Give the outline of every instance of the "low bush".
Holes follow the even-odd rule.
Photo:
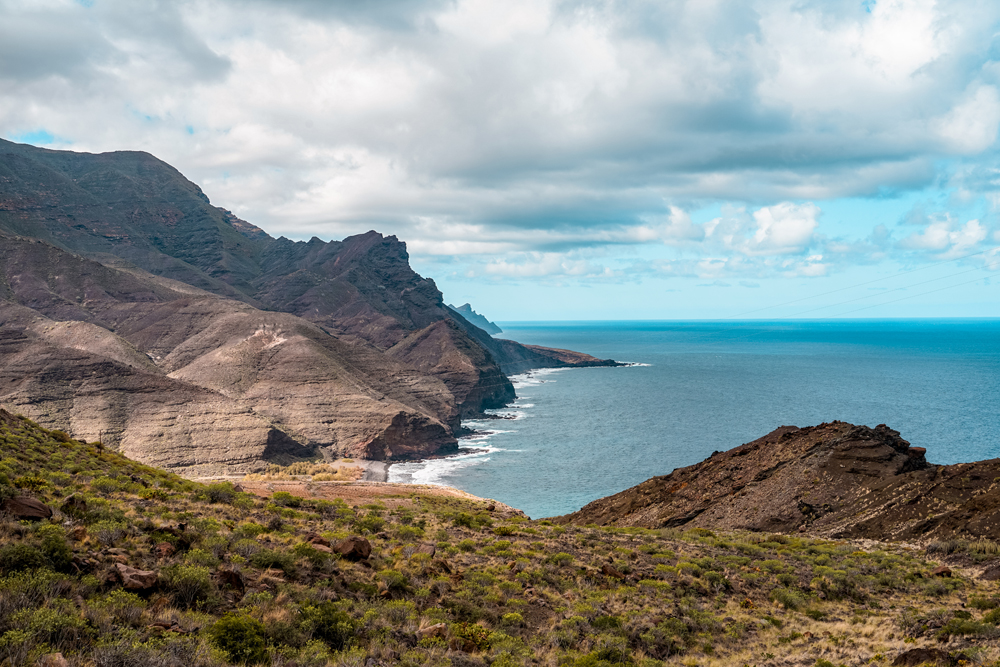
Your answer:
[[[230,662],[238,664],[254,665],[266,662],[269,657],[265,638],[266,630],[262,622],[248,616],[232,613],[226,615],[212,626],[209,633],[213,644],[225,653]]]

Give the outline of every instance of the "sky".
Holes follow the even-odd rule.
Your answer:
[[[989,1],[781,0],[367,0],[0,0],[0,137],[50,148],[83,151],[144,150],[166,161],[200,185],[212,201],[279,237],[332,240],[373,229],[406,241],[415,270],[435,280],[451,304],[468,303],[494,321],[540,320],[897,317],[1000,317],[1000,150],[1000,3]]]

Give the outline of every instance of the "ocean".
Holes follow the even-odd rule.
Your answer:
[[[461,454],[445,459],[391,465],[388,481],[448,485],[522,509],[533,518],[565,514],[599,498],[760,437],[782,425],[808,426],[835,420],[868,425],[888,424],[915,446],[926,447],[929,462],[945,464],[1000,457],[1000,320],[719,321],[500,323],[504,337],[524,343],[571,349],[634,364],[629,367],[541,370],[514,377],[518,400],[509,408],[493,411],[498,418],[465,422],[479,433],[461,440]]]

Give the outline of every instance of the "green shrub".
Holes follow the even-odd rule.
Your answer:
[[[451,635],[470,645],[476,650],[480,651],[488,649],[490,645],[490,631],[481,625],[465,622],[454,624],[451,629]]]
[[[405,593],[409,588],[409,579],[402,573],[396,570],[388,569],[379,573],[379,577],[390,593]]]
[[[231,548],[232,553],[239,555],[245,558],[250,558],[261,550],[261,546],[256,540],[250,539],[241,539],[234,543]]]
[[[782,605],[787,609],[795,610],[801,607],[805,601],[802,595],[796,591],[786,588],[776,588],[770,593],[770,598]]]
[[[252,539],[267,531],[267,529],[262,525],[255,522],[248,522],[239,525],[234,532],[234,535],[238,538],[243,538]]]
[[[190,549],[185,556],[185,562],[190,565],[198,565],[208,567],[213,567],[219,564],[219,560],[212,553],[199,549]]]
[[[37,492],[46,486],[48,486],[48,481],[45,479],[37,475],[25,475],[17,477],[13,481],[13,485],[18,488],[25,489]]]
[[[175,565],[164,569],[160,575],[167,589],[173,594],[174,602],[183,608],[191,608],[210,599],[214,591],[209,569],[205,567],[196,565]]]
[[[564,566],[573,562],[573,557],[571,554],[564,552],[559,552],[549,556],[546,560],[548,562],[558,566]]]
[[[293,555],[289,553],[276,550],[262,550],[253,554],[249,559],[251,564],[258,568],[265,569],[274,568],[279,569],[292,576],[295,572],[295,565]]]
[[[89,634],[87,623],[67,600],[59,600],[60,604],[32,609],[25,609],[11,616],[10,625],[17,628],[24,629],[31,633],[36,642],[47,644],[58,652],[72,647]]]
[[[287,492],[278,491],[272,494],[272,502],[279,506],[297,508],[301,506],[304,499]]]
[[[45,564],[45,557],[38,548],[24,543],[14,543],[0,547],[0,573],[7,573],[33,569],[41,567]]]
[[[260,664],[269,659],[265,638],[266,630],[262,622],[244,615],[229,613],[214,624],[209,631],[209,635],[214,645],[224,652],[232,663],[251,665]]]
[[[63,571],[69,568],[72,558],[72,551],[67,543],[64,530],[60,526],[49,524],[38,526],[35,534],[40,538],[41,546],[41,552],[50,566],[54,569]]]
[[[127,625],[137,625],[147,605],[146,601],[134,593],[122,590],[115,590],[106,594],[97,604],[110,613],[113,618],[119,623]]]
[[[339,651],[348,648],[355,634],[357,625],[348,613],[339,609],[333,602],[324,602],[314,606],[307,606],[302,609],[304,624],[311,632],[313,636],[325,642],[332,650]]]
[[[33,634],[27,630],[15,629],[0,635],[0,664],[8,664],[12,667],[20,667],[27,664],[32,648],[35,644]]]
[[[126,536],[128,528],[124,522],[107,520],[103,520],[96,523],[91,527],[89,532],[94,535],[101,544],[108,547],[112,546]]]
[[[91,488],[98,492],[106,494],[114,493],[124,489],[125,485],[117,479],[104,476],[94,478],[91,482]]]
[[[232,483],[228,482],[221,482],[208,485],[205,490],[205,494],[209,502],[213,503],[230,504],[234,499],[237,493]]]
[[[373,512],[371,512],[365,516],[356,519],[353,526],[359,531],[363,533],[369,533],[373,534],[381,531],[385,525],[385,520]]]

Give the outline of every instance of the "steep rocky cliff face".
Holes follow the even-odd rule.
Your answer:
[[[366,346],[343,343],[310,322],[286,313],[274,313],[136,271],[126,272],[93,262],[40,242],[0,236],[0,402],[52,428],[61,428],[86,439],[102,440],[141,461],[194,473],[259,470],[265,463],[312,455],[317,452],[389,459],[417,457],[455,450],[453,430],[458,418],[454,397],[441,381]]]
[[[345,342],[360,342],[385,351],[441,321],[455,322],[445,336],[438,336],[434,360],[429,346],[420,348],[418,366],[441,377],[456,397],[459,414],[475,414],[514,394],[505,375],[535,367],[574,365],[507,340],[500,343],[446,307],[434,282],[412,271],[404,242],[372,232],[329,243],[314,238],[306,243],[274,238],[225,210],[212,206],[203,192],[172,167],[143,152],[118,152],[95,155],[42,149],[0,140],[0,231],[35,238],[106,263],[109,257],[121,258],[146,271],[258,307],[293,314],[313,322]]]
[[[1000,539],[1000,459],[947,466],[928,464],[923,448],[913,447],[885,424],[874,428],[835,422],[808,428],[784,426],[759,439],[724,452],[717,452],[702,462],[647,481],[618,494],[594,501],[575,513],[556,519],[562,523],[655,527],[696,527],[781,532],[798,531],[839,538],[910,539],[967,535]]]
[[[378,458],[407,458],[454,451],[460,418],[511,402],[515,392],[506,374],[536,367],[605,363],[495,339],[446,307],[434,283],[412,271],[404,242],[372,232],[337,241],[275,239],[228,211],[212,206],[203,192],[172,167],[143,152],[118,152],[97,155],[47,150],[0,140],[0,307],[6,351],[0,359],[5,385],[0,400],[49,426],[67,429],[80,437],[102,437],[140,460],[193,469],[199,466],[258,467],[271,456],[300,456],[313,451]]]

